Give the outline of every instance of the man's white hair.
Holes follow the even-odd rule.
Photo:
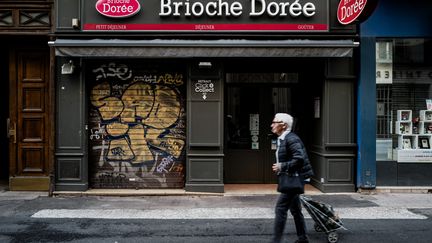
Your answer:
[[[286,124],[287,126],[287,131],[291,131],[293,123],[293,117],[290,115],[286,113],[279,113],[275,114],[275,120],[280,121]]]

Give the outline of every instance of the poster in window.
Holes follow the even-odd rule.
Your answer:
[[[408,138],[404,138],[403,141],[403,149],[412,149],[411,140]]]
[[[426,99],[426,104],[427,110],[432,110],[432,99]]]
[[[430,149],[430,143],[428,138],[420,138],[420,148],[425,149]]]
[[[400,134],[408,134],[412,133],[410,131],[410,126],[407,124],[403,124],[401,123],[399,128],[400,130]]]
[[[401,114],[401,120],[404,121],[408,121],[410,118],[410,112],[406,111],[402,111]]]

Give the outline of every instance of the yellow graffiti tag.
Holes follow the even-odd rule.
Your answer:
[[[181,105],[176,92],[170,88],[165,86],[157,85],[155,89],[155,100],[151,111],[148,117],[143,121],[147,125],[156,128],[166,128],[174,124],[178,120],[181,108]]]
[[[106,130],[107,134],[116,137],[114,136],[119,136],[123,135],[127,133],[129,129],[128,125],[126,124],[115,122],[106,125]]]
[[[121,115],[121,120],[124,122],[135,122],[138,117],[142,119],[147,117],[152,108],[154,100],[154,93],[151,86],[142,82],[137,82],[128,87],[128,88],[123,94],[121,99],[124,105],[124,109]]]
[[[91,102],[98,110],[103,121],[109,122],[105,126],[107,136],[108,146],[105,156],[106,161],[126,161],[132,164],[139,164],[155,160],[154,156],[149,146],[153,146],[172,155],[173,157],[180,158],[185,145],[184,139],[175,138],[177,134],[167,133],[169,128],[177,123],[180,116],[181,110],[181,101],[177,92],[173,89],[164,85],[151,85],[142,81],[138,81],[131,84],[123,93],[120,98],[113,95],[110,85],[106,82],[95,86],[91,92]],[[174,75],[167,74],[159,77],[159,81],[165,84],[174,84],[183,83],[182,79],[182,75]],[[177,170],[183,170],[180,166]]]
[[[171,136],[165,136],[161,138],[157,137],[166,129],[157,129],[149,128],[146,135],[147,141],[150,144],[164,151],[166,151],[174,156],[174,157],[178,158],[181,154],[185,144],[185,141]]]
[[[129,145],[129,143],[126,138],[119,138],[121,139],[116,139],[110,140],[109,146],[108,147],[108,151],[106,157],[107,160],[124,161],[128,161],[133,160],[135,156],[134,153]]]
[[[139,124],[137,126],[131,127],[128,133],[131,143],[131,148],[134,152],[135,154],[135,158],[130,162],[133,163],[142,163],[148,161],[153,161],[153,155],[150,150],[146,141],[144,133],[144,129],[143,125]]]
[[[105,82],[93,87],[93,88],[90,95],[91,97],[91,101],[92,105],[96,107],[100,107],[104,105],[105,104],[102,100],[107,97],[111,95],[111,91],[110,86],[107,82]]]
[[[90,98],[92,105],[98,108],[102,119],[111,119],[118,116],[122,113],[123,109],[123,102],[119,98],[110,96],[111,92],[110,86],[107,82],[97,85],[92,89]]]
[[[156,83],[161,84],[166,84],[181,85],[183,84],[183,75],[181,74],[174,74],[176,75],[169,74],[165,74],[160,76],[159,76],[156,82]]]

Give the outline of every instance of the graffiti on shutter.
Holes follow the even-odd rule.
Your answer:
[[[178,188],[184,186],[185,162],[185,121],[186,117],[185,108],[185,76],[183,70],[174,71],[152,66],[127,64],[116,62],[95,65],[87,74],[87,83],[89,83],[89,161],[91,186],[95,188]]]

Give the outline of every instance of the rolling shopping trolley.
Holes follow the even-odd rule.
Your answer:
[[[302,204],[307,211],[315,222],[314,227],[315,231],[322,232],[326,233],[328,242],[331,243],[335,243],[338,241],[339,237],[337,230],[342,229],[347,230],[338,216],[331,205],[322,202],[316,201],[304,195],[300,195],[300,200]]]

